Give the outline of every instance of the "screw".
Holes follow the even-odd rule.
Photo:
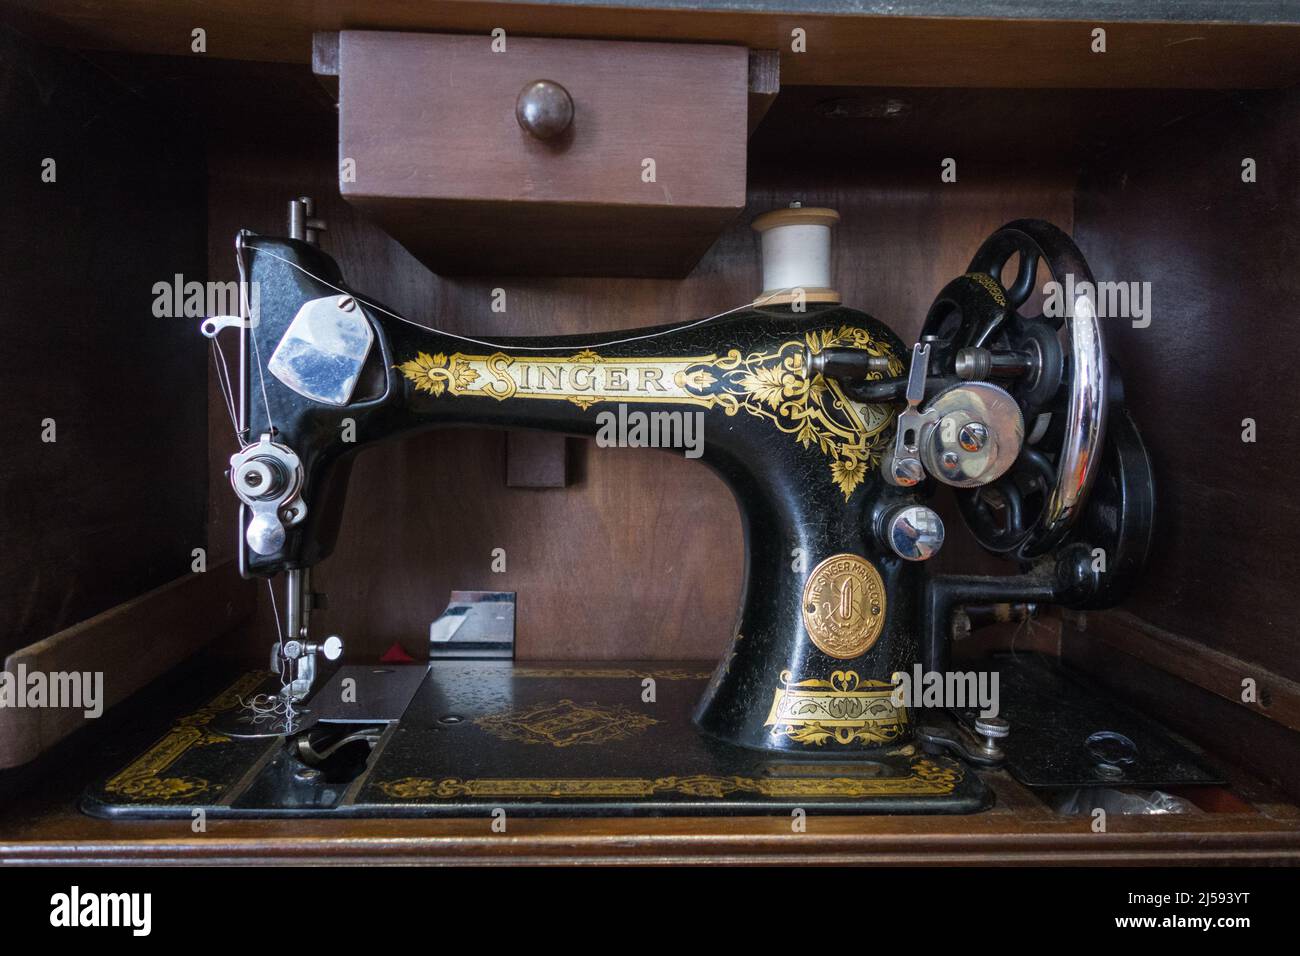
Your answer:
[[[355,309],[356,303],[354,299],[350,296],[344,296],[340,297],[336,302],[336,307],[340,310],[346,312],[350,312]]]
[[[900,485],[909,486],[919,483],[924,478],[924,470],[919,460],[912,458],[899,458],[894,461],[894,477]]]
[[[982,739],[982,749],[989,756],[999,760],[1003,755],[998,742],[1010,734],[1010,725],[1008,721],[999,717],[981,717],[976,719],[974,726],[975,731]]]
[[[988,438],[988,429],[982,422],[972,421],[963,426],[959,432],[958,441],[962,448],[968,452],[979,452],[985,445]]]

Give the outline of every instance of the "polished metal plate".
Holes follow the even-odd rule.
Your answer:
[[[339,668],[330,679],[311,699],[308,706],[315,723],[381,723],[400,719],[427,674],[428,666],[423,664],[391,665],[349,665]]]
[[[337,406],[348,405],[374,340],[374,333],[356,300],[349,296],[340,295],[311,300],[302,306],[280,340],[268,364],[269,371],[282,383],[304,397],[317,402]]]

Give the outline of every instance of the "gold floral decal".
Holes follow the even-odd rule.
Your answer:
[[[417,390],[426,391],[439,397],[450,384],[454,393],[459,388],[467,387],[479,378],[479,373],[469,366],[459,354],[452,356],[450,366],[445,353],[438,353],[432,356],[420,351],[416,358],[403,363],[398,367],[406,377],[414,382]]]
[[[530,779],[484,778],[466,779],[451,777],[438,779],[407,777],[378,783],[379,790],[391,798],[405,800],[475,798],[637,798],[672,793],[695,797],[721,799],[740,791],[772,798],[834,797],[905,797],[952,794],[965,775],[957,765],[942,765],[925,757],[912,761],[908,774],[890,777],[754,777],[701,774],[652,778],[550,778]]]
[[[836,381],[806,374],[804,351],[815,354],[832,347],[851,347],[888,360],[888,376],[902,375],[904,363],[865,329],[845,325],[838,328],[815,330],[776,349],[745,353],[735,348],[722,355],[665,358],[603,357],[588,349],[569,356],[452,355],[423,353],[396,366],[416,389],[436,396],[478,396],[504,400],[514,398],[567,401],[585,409],[599,402],[645,402],[657,404],[688,404],[722,411],[730,417],[743,412],[769,422],[805,448],[815,448],[829,460],[830,478],[848,501],[885,449],[896,412],[888,405],[852,401]],[[880,379],[884,373],[872,373],[868,378]]]
[[[808,415],[809,419],[835,419],[837,414],[850,422],[853,437],[845,436],[831,426],[814,430],[819,439],[823,432],[828,431],[840,437],[829,453],[833,458],[831,469],[834,478],[848,500],[852,492],[863,480],[867,468],[877,466],[890,437],[897,412],[888,405],[866,405],[852,401],[845,396],[838,382],[817,376],[810,384],[810,407],[818,409],[818,413]],[[874,340],[865,330],[845,326],[836,331],[825,330],[808,334],[809,352],[816,354],[829,347],[850,347],[864,350],[872,356],[888,358],[888,377],[903,375],[904,365],[900,358],[892,354],[887,346]],[[875,373],[867,375],[867,380],[878,380],[886,376]]]
[[[105,784],[104,791],[134,800],[174,800],[195,796],[209,790],[213,786],[203,778],[177,776],[165,777],[161,775],[193,747],[227,743],[230,738],[210,731],[206,726],[218,713],[235,707],[242,698],[264,683],[267,676],[262,672],[250,672],[239,679],[202,709],[180,720],[162,739]]]
[[[523,710],[489,715],[475,719],[474,724],[489,733],[502,739],[518,741],[529,744],[547,744],[559,748],[582,744],[603,744],[631,737],[658,723],[655,719],[621,705],[605,706],[593,703],[582,704],[566,699],[553,703],[540,705]]]
[[[821,747],[830,742],[842,745],[857,743],[884,744],[897,740],[903,734],[907,720],[906,708],[893,703],[894,684],[875,680],[863,681],[855,671],[834,671],[829,680],[813,679],[793,682],[791,672],[787,670],[780,675],[781,687],[775,690],[773,702],[764,726],[772,727],[771,735]]]

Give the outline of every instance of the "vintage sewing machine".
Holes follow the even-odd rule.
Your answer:
[[[1300,860],[1300,660],[1297,643],[1300,513],[1290,496],[1298,328],[1285,320],[1300,295],[1296,130],[1300,128],[1300,20],[1273,4],[1065,5],[835,4],[627,3],[281,4],[250,16],[247,4],[101,0],[0,0],[0,109],[12,148],[0,152],[5,215],[4,463],[0,476],[0,859],[4,862],[498,862],[1284,864]],[[622,447],[641,429],[669,448]],[[243,268],[248,308],[231,293]]]
[[[995,666],[1014,676],[999,714],[906,696],[934,674],[947,675],[954,622],[1024,616],[1047,604],[1089,609],[1117,603],[1142,571],[1152,539],[1153,476],[1094,307],[1089,267],[1070,238],[1046,221],[1013,221],[989,237],[932,304],[919,342],[907,347],[882,321],[840,304],[830,276],[829,236],[837,213],[795,206],[762,216],[765,291],[752,304],[705,318],[610,334],[482,340],[448,333],[397,314],[347,284],[340,266],[307,239],[306,209],[296,206],[295,238],[237,237],[240,273],[258,293],[239,316],[209,318],[207,336],[233,326],[241,355],[233,402],[244,446],[230,459],[230,483],[240,500],[242,572],[284,582],[270,678],[257,674],[212,706],[209,728],[236,741],[202,770],[203,787],[188,794],[183,764],[167,794],[125,772],[91,795],[94,812],[168,814],[207,804],[215,813],[429,814],[479,812],[494,806],[539,813],[769,811],[809,805],[849,812],[972,812],[991,802],[975,768],[1000,766],[1023,736],[1022,769],[1060,746],[1005,715],[1035,693],[1052,698],[1030,721],[1040,723],[1071,694],[1021,662]],[[594,435],[608,410],[699,414],[704,427],[703,460],[731,487],[742,514],[746,548],[743,602],[730,648],[714,670],[515,665],[509,660],[513,594],[469,596],[431,651],[432,663],[332,668],[344,641],[312,633],[310,571],[334,549],[353,456],[368,445],[416,430],[468,424]],[[1017,563],[1014,575],[930,573],[948,532],[930,501],[938,485],[950,486],[968,530],[985,549]],[[1132,741],[1120,733],[1091,742],[1096,779],[1123,779]],[[1029,317],[1040,263],[1074,298]]]

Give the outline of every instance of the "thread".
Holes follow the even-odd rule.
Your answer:
[[[802,299],[806,302],[840,303],[841,299],[833,284],[831,273],[831,230],[840,217],[837,212],[829,208],[793,206],[771,211],[754,220],[752,228],[761,234],[763,291],[757,300],[769,304],[787,304]]]

